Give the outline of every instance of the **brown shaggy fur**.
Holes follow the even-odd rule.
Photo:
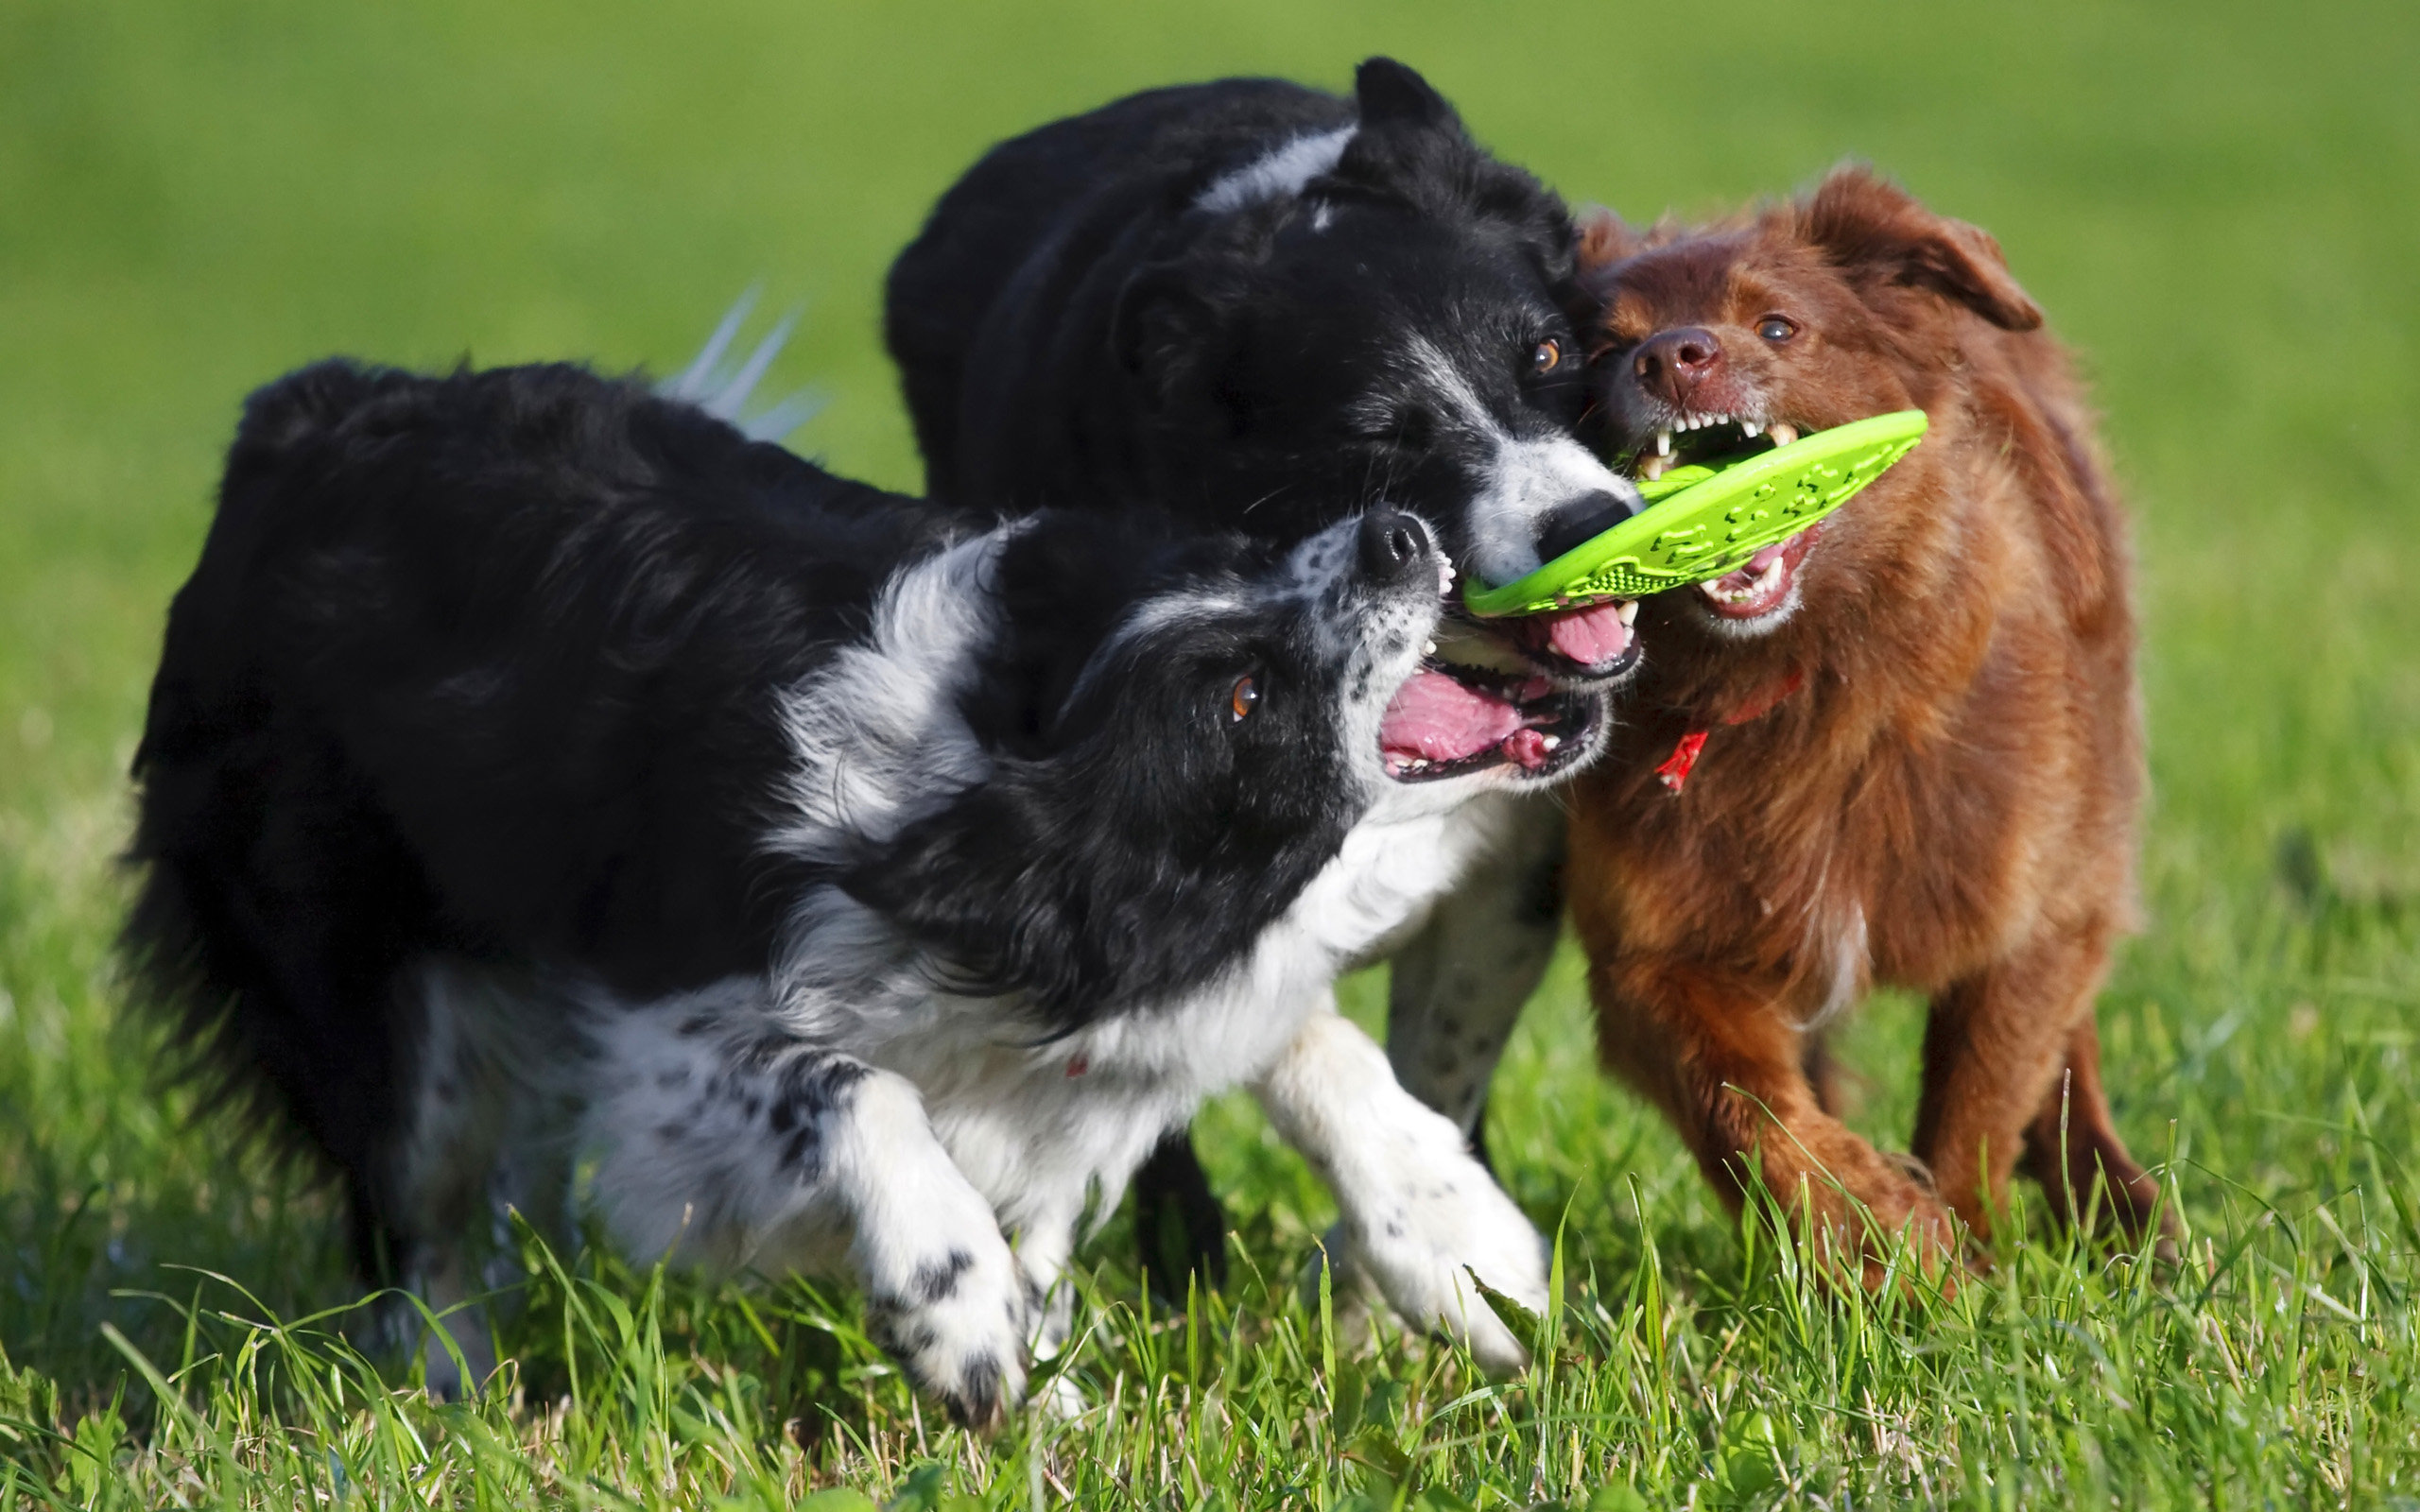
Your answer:
[[[2099,1202],[2135,1235],[2152,1220],[2157,1186],[2118,1140],[2100,1084],[2093,1007],[2114,937],[2128,927],[2143,777],[2122,520],[2075,379],[1990,238],[1858,169],[1843,169],[1807,198],[1712,228],[1635,232],[1602,215],[1586,232],[1590,273],[1600,295],[1599,414],[1615,451],[1650,450],[1659,410],[1758,415],[1809,431],[1885,411],[1922,406],[1931,431],[1912,455],[1827,521],[1796,566],[1798,607],[1752,624],[1723,619],[1697,589],[1649,599],[1638,626],[1649,661],[1613,750],[1578,787],[1569,897],[1590,960],[1603,1059],[1664,1108],[1728,1201],[1738,1203],[1748,1167],[1822,1232],[1861,1250],[1872,1280],[1876,1236],[1858,1211],[1939,1259],[1989,1233],[2014,1168],[2044,1181],[2063,1217]],[[1828,1107],[1817,1025],[1879,982],[1930,997],[1913,1163],[1878,1154]],[[1688,731],[1709,732],[1685,786],[1672,792],[1655,773]]]

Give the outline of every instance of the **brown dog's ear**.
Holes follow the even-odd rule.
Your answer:
[[[2042,325],[2043,314],[2010,274],[1996,240],[1978,227],[1934,214],[1909,194],[1858,165],[1835,169],[1798,212],[1801,232],[1842,266],[1889,267],[1898,281],[1924,285],[1967,305],[1996,324],[2012,331],[2030,331]]]
[[[1600,205],[1591,205],[1582,212],[1577,221],[1579,269],[1583,276],[1626,259],[1646,249],[1647,238],[1628,225],[1615,211]]]

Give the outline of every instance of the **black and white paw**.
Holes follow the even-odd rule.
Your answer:
[[[1033,1312],[1026,1285],[1006,1245],[994,1234],[988,1245],[971,1245],[937,1253],[882,1289],[868,1291],[869,1330],[921,1390],[939,1401],[959,1425],[985,1433],[996,1429],[1023,1396],[1027,1371],[1027,1349]]]
[[[1475,1161],[1465,1157],[1407,1182],[1369,1211],[1349,1214],[1346,1226],[1350,1263],[1370,1278],[1401,1317],[1465,1342],[1483,1369],[1508,1375],[1527,1367],[1530,1351],[1473,1285],[1470,1273],[1534,1313],[1547,1311],[1549,1264],[1545,1242],[1528,1219]]]

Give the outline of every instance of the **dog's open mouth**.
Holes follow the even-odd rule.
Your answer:
[[[1638,609],[1636,600],[1617,600],[1547,613],[1524,616],[1511,623],[1507,630],[1524,654],[1540,666],[1571,675],[1604,680],[1629,672],[1638,659],[1638,645],[1632,629]]]
[[[1632,470],[1636,478],[1653,481],[1674,466],[1714,465],[1740,459],[1799,439],[1799,427],[1789,423],[1724,413],[1684,413],[1669,428],[1658,428],[1635,455]],[[1745,565],[1728,575],[1695,585],[1716,615],[1727,620],[1753,621],[1782,610],[1790,601],[1799,568],[1823,527],[1820,524],[1755,552]]]
[[[1637,450],[1631,469],[1637,479],[1652,481],[1673,467],[1696,464],[1712,465],[1794,442],[1800,436],[1800,427],[1787,422],[1769,421],[1758,416],[1685,412],[1668,426],[1656,429]]]
[[[1775,612],[1787,604],[1794,588],[1797,570],[1823,528],[1821,523],[1754,553],[1745,566],[1729,574],[1696,585],[1717,615],[1730,619],[1754,619]]]
[[[1566,692],[1543,676],[1523,676],[1447,663],[1432,657],[1399,688],[1382,717],[1378,735],[1385,770],[1396,782],[1411,782],[1450,778],[1502,766],[1513,767],[1522,781],[1554,777],[1586,752],[1599,713],[1599,699],[1593,694]]]

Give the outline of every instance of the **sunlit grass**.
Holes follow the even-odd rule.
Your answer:
[[[335,8],[275,0],[189,7],[26,0],[0,7],[0,1507],[812,1505],[1158,1506],[2393,1504],[2420,1497],[2420,1141],[2412,1094],[2420,1003],[2420,284],[2409,272],[2420,236],[2420,20],[2407,8],[2038,7],[1983,12],[1745,3],[1668,9],[1229,6]],[[613,369],[679,362],[743,286],[809,309],[778,381],[814,385],[834,403],[797,440],[852,472],[910,487],[916,469],[874,331],[880,271],[947,180],[992,139],[1144,83],[1270,70],[1334,84],[1378,48],[1430,70],[1488,140],[1568,191],[1640,216],[1785,188],[1856,152],[1993,231],[2093,374],[2137,525],[2155,800],[2144,858],[2144,933],[2125,947],[2101,1008],[2112,1092],[2126,1138],[2159,1172],[2189,1236],[2173,1268],[2075,1246],[2031,1211],[1986,1277],[1944,1298],[1920,1283],[1869,1300],[1810,1280],[1769,1228],[1730,1220],[1661,1122],[1596,1071],[1575,961],[1564,960],[1512,1043],[1489,1138],[1507,1187],[1561,1246],[1564,1286],[1538,1369],[1497,1383],[1319,1286],[1329,1197],[1241,1098],[1215,1104],[1198,1132],[1237,1225],[1235,1283],[1185,1311],[1144,1303],[1120,1216],[1089,1246],[1080,1343],[1063,1362],[1088,1410],[972,1442],[922,1411],[863,1333],[846,1290],[711,1288],[589,1249],[559,1262],[531,1246],[496,1311],[508,1374],[473,1402],[437,1404],[356,1325],[330,1197],[155,1091],[155,1047],[114,1021],[124,782],[166,597],[192,561],[236,400],[256,382],[331,350],[419,363],[587,355]],[[1896,1147],[1912,1119],[1920,1005],[1886,997],[1850,1025],[1860,1128]],[[1381,984],[1362,979],[1347,1006],[1374,1026]]]

